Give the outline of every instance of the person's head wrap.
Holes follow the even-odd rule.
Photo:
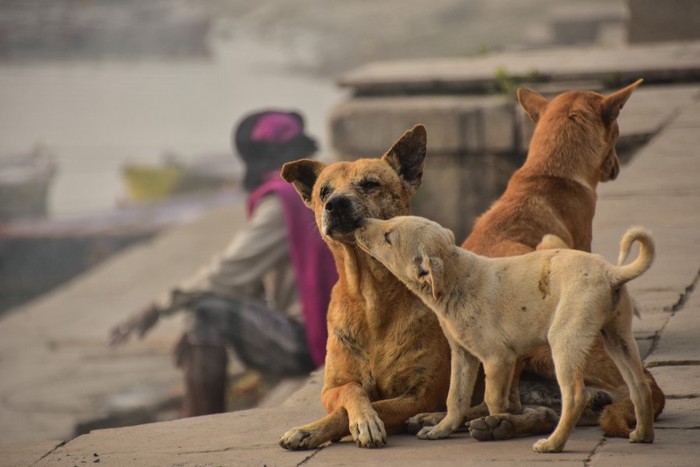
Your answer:
[[[245,190],[251,192],[264,181],[264,176],[269,173],[280,169],[284,163],[311,156],[317,151],[317,144],[315,140],[304,132],[304,119],[299,113],[276,110],[264,110],[252,113],[244,117],[236,127],[233,136],[233,145],[246,167],[243,183]]]

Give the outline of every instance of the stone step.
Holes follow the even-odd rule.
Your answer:
[[[370,63],[344,75],[339,80],[340,86],[351,89],[356,96],[423,94],[436,94],[493,93],[502,91],[520,83],[528,84],[581,81],[595,81],[608,86],[616,86],[634,81],[642,76],[649,83],[662,83],[700,80],[700,41],[657,43],[607,49],[595,47],[570,47],[500,53],[461,59],[428,59]]]

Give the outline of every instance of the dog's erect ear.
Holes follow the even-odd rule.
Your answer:
[[[640,79],[635,82],[622,89],[619,90],[605,97],[602,102],[601,113],[602,111],[602,117],[606,124],[610,124],[618,117],[621,110],[633,91],[644,81]]]
[[[281,170],[281,175],[283,179],[292,184],[300,195],[305,204],[310,208],[312,204],[312,193],[313,187],[321,171],[325,168],[325,164],[316,160],[302,159],[297,161],[285,163]]]
[[[444,266],[442,260],[437,257],[424,256],[423,259],[419,280],[427,281],[431,288],[433,296],[436,301],[442,297],[444,293]]]
[[[520,104],[534,122],[537,123],[549,101],[543,96],[537,92],[528,88],[518,88],[517,93],[518,100]]]
[[[424,163],[426,154],[427,138],[426,128],[423,125],[419,124],[404,133],[404,134],[391,148],[383,157],[414,192],[420,187],[422,180]]]

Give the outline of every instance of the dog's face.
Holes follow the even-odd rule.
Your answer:
[[[365,219],[355,231],[357,245],[363,250],[379,261],[398,278],[413,290],[420,290],[423,295],[432,295],[435,300],[439,300],[444,294],[444,263],[454,250],[455,240],[452,232],[436,223],[425,218],[413,216],[400,216],[387,220]]]
[[[617,119],[621,110],[633,91],[642,83],[641,79],[636,82],[607,96],[589,91],[571,91],[559,95],[550,101],[535,91],[524,88],[518,89],[518,98],[521,105],[535,123],[547,126],[550,139],[561,138],[569,138],[569,142],[580,148],[591,148],[594,155],[591,160],[579,161],[561,161],[569,164],[574,169],[578,167],[584,168],[585,175],[601,182],[613,180],[619,175],[620,165],[615,147],[619,134]]]
[[[417,125],[402,136],[383,157],[372,159],[359,159],[353,162],[338,162],[327,165],[314,160],[301,160],[285,164],[282,169],[282,178],[293,184],[307,206],[314,210],[318,227],[326,240],[351,244],[355,242],[354,231],[366,217],[385,219],[409,213],[410,198],[421,185],[427,138],[425,128],[421,125]]]

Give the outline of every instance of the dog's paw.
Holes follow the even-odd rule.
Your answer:
[[[406,430],[410,433],[415,435],[419,433],[423,428],[436,426],[443,420],[446,414],[445,412],[433,412],[431,413],[420,413],[408,419],[405,424]]]
[[[653,443],[654,439],[654,430],[643,430],[638,426],[637,429],[631,432],[629,436],[630,442],[635,443]]]
[[[539,453],[554,453],[561,452],[564,446],[558,446],[549,439],[542,439],[538,441],[533,445],[533,450]]]
[[[480,441],[503,440],[510,439],[515,437],[515,426],[507,416],[491,415],[489,416],[473,420],[469,424],[469,431],[472,438]]]
[[[383,447],[387,442],[387,436],[383,421],[379,417],[375,410],[351,422],[349,426],[351,435],[358,447],[369,448],[376,448]]]
[[[431,426],[427,426],[423,428],[417,433],[417,438],[425,440],[432,440],[443,439],[449,437],[454,431],[448,426],[443,426],[443,424],[439,424],[433,427]]]
[[[302,428],[293,428],[285,433],[280,439],[279,442],[280,446],[289,450],[296,450],[313,449],[319,446],[323,442],[319,442],[317,438],[309,431]]]

